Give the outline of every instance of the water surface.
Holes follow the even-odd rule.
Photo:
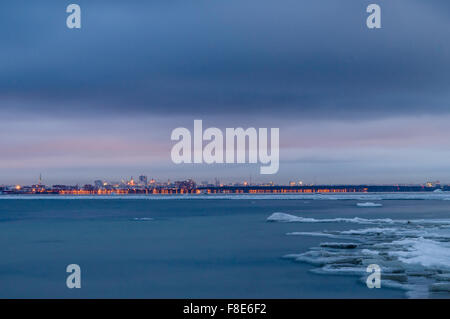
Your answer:
[[[195,197],[131,197],[81,198],[0,196],[0,298],[7,298],[284,298],[406,298],[407,290],[384,286],[380,289],[368,289],[357,274],[325,274],[316,271],[328,263],[319,265],[304,260],[286,259],[286,255],[303,254],[330,249],[319,246],[325,242],[342,242],[342,232],[377,227],[394,228],[387,224],[365,224],[332,220],[352,218],[406,220],[433,219],[450,220],[450,202],[441,199],[401,199],[381,200],[383,207],[357,207],[357,203],[366,202],[367,198],[342,198],[338,200],[317,197],[248,196],[230,197],[225,196]],[[68,289],[66,285],[66,265],[75,263],[82,267],[82,289]],[[330,219],[326,222],[268,222],[267,218],[276,212],[318,220]],[[351,235],[355,241],[366,241],[368,246],[373,238],[361,234]],[[438,234],[446,229],[445,224],[430,227],[425,231]],[[430,297],[448,297],[447,293],[436,293]],[[346,249],[337,249],[338,254],[349,254]],[[403,237],[399,232],[393,240],[400,241]],[[446,252],[445,247],[434,246],[440,252]],[[319,234],[336,235],[332,240]],[[442,236],[438,235],[433,240],[441,243]],[[444,253],[443,263],[450,264]],[[436,270],[445,269],[446,265],[439,265]],[[403,224],[398,231],[405,230]]]

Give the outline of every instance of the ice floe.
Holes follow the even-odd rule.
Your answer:
[[[356,217],[352,218],[340,218],[324,219],[320,219],[301,217],[293,215],[280,212],[275,212],[267,218],[267,221],[274,222],[288,222],[311,223],[328,223],[341,222],[361,224],[372,224],[389,223],[393,223],[394,221],[388,218],[382,219],[368,219]]]
[[[450,243],[442,242],[421,237],[416,238],[409,238],[391,242],[393,249],[389,253],[390,256],[395,256],[401,261],[408,264],[419,264],[428,268],[445,269],[447,268],[450,272]]]
[[[430,290],[434,292],[450,292],[450,283],[435,283],[430,286]]]
[[[294,236],[315,236],[319,237],[336,238],[341,238],[341,236],[339,236],[327,233],[319,232],[290,232],[285,235]]]
[[[382,207],[383,205],[379,203],[367,202],[363,202],[365,203],[357,203],[356,205],[359,207]]]
[[[269,216],[268,221],[289,222],[326,222],[330,223],[349,222],[364,225],[376,224],[376,226],[347,230],[325,230],[313,232],[290,232],[289,235],[335,238],[337,242],[322,242],[305,252],[290,254],[282,257],[298,262],[310,264],[316,266],[311,271],[317,274],[326,274],[359,276],[364,284],[367,274],[366,269],[369,264],[378,264],[381,269],[381,286],[405,290],[407,298],[425,298],[436,295],[450,297],[450,219],[414,219],[408,220],[345,218],[323,219],[306,218],[278,212]]]

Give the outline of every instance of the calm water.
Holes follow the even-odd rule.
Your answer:
[[[343,242],[339,237],[345,231],[378,227],[393,228],[384,224],[371,225],[353,221],[332,220],[349,218],[408,220],[433,219],[450,220],[450,200],[382,200],[383,207],[356,207],[357,199],[337,200],[291,199],[273,199],[269,197],[241,197],[237,200],[223,198],[187,199],[103,198],[92,199],[5,197],[0,196],[0,298],[79,298],[317,298],[405,298],[405,290],[383,287],[379,289],[368,289],[358,275],[342,275],[342,271],[329,275],[314,270],[330,263],[281,258],[289,254],[311,254],[324,242]],[[82,272],[82,289],[70,289],[66,287],[66,265],[80,264]],[[444,269],[450,264],[444,235],[435,241],[443,244],[441,258],[425,270],[434,269],[436,276],[446,277]],[[267,218],[276,212],[315,219],[307,222],[279,220],[268,222]],[[445,223],[430,230],[437,233],[449,227]],[[372,242],[359,233],[353,240]],[[447,298],[446,292],[430,296]],[[336,254],[344,254],[345,249],[335,249]],[[286,235],[294,231],[298,235]],[[408,222],[405,227],[413,227]]]

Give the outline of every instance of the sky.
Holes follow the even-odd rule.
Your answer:
[[[450,2],[443,0],[341,0],[283,0],[182,0],[136,1],[101,0],[41,1],[7,0],[0,3],[0,184],[33,183],[42,172],[45,184],[87,183],[99,178],[114,181],[144,174],[160,180],[192,178],[211,181],[216,177],[225,182],[243,180],[284,183],[294,179],[309,183],[373,183],[422,183],[429,180],[450,181]],[[259,175],[259,164],[173,164],[169,155],[174,142],[170,140],[171,131],[178,127],[193,128],[194,119],[202,119],[204,127],[255,127],[280,128],[280,169],[276,175]],[[82,11],[82,28],[78,30],[66,28],[66,7],[71,3],[79,4]],[[371,3],[380,4],[382,28],[375,30],[366,28],[366,7]]]

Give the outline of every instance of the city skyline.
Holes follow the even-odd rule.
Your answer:
[[[145,175],[140,175],[136,180],[132,177],[128,180],[123,180],[119,182],[109,182],[105,180],[95,180],[92,184],[78,185],[46,185],[42,181],[42,177],[40,174],[38,184],[24,185],[0,186],[0,195],[70,195],[74,196],[83,195],[177,195],[194,194],[198,195],[221,194],[307,194],[336,194],[359,193],[428,193],[433,192],[440,196],[450,191],[450,185],[443,184],[439,181],[429,182],[417,185],[327,185],[306,184],[301,181],[291,181],[287,184],[265,183],[257,183],[244,181],[232,183],[223,183],[217,178],[211,183],[207,181],[196,182],[192,179],[162,182],[154,179],[150,179]]]
[[[114,180],[142,172],[156,172],[155,178],[183,179],[194,176],[201,180],[215,175],[225,181],[237,180],[252,175],[255,181],[282,183],[297,175],[309,183],[346,184],[421,183],[428,180],[450,181],[450,133],[448,129],[450,118],[450,52],[448,20],[448,2],[440,0],[426,1],[415,0],[379,1],[383,11],[383,28],[371,31],[365,24],[367,3],[325,0],[318,2],[289,0],[282,6],[274,0],[171,2],[143,2],[77,1],[83,10],[83,27],[78,30],[68,29],[65,24],[67,4],[47,1],[30,3],[20,0],[4,4],[0,17],[1,49],[0,56],[0,183],[30,183],[29,177],[41,173],[54,184],[84,183],[106,176]],[[278,174],[271,176],[258,176],[258,165],[240,165],[172,164],[170,157],[172,130],[178,127],[191,128],[194,119],[202,119],[206,127],[280,127],[280,161]]]
[[[394,183],[359,183],[355,184],[341,183],[321,183],[306,181],[300,178],[292,178],[283,182],[267,181],[261,181],[252,177],[231,180],[229,179],[222,179],[218,177],[211,177],[208,179],[201,179],[193,177],[177,178],[173,179],[167,178],[157,178],[142,174],[121,178],[117,180],[105,177],[97,179],[93,179],[79,183],[55,183],[50,181],[46,181],[40,173],[38,179],[25,183],[3,183],[0,180],[0,187],[30,187],[39,185],[44,187],[59,186],[80,186],[93,186],[99,188],[107,187],[136,186],[165,186],[187,181],[191,181],[199,186],[262,186],[303,186],[326,185],[378,185],[382,186],[389,185],[404,185],[434,187],[442,185],[450,185],[450,182],[442,182],[439,180],[429,180],[413,183],[404,183],[400,182]]]

